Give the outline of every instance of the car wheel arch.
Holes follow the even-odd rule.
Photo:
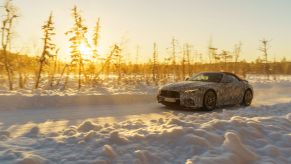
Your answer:
[[[252,89],[249,87],[248,87],[244,90],[243,95],[243,97],[248,90],[253,94],[254,94],[253,89]]]
[[[203,101],[205,97],[205,94],[210,91],[214,92],[217,100],[218,97],[217,92],[215,89],[211,88],[207,88],[207,90],[206,88],[203,96]]]
[[[253,89],[252,89],[249,87],[247,87],[245,91],[245,93],[248,89],[249,90],[253,93]]]
[[[209,91],[213,91],[216,95],[217,97],[217,90],[214,88],[208,88],[207,87],[206,92]]]

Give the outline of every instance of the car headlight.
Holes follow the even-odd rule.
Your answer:
[[[193,90],[189,90],[183,91],[186,93],[194,93],[200,90],[198,89],[191,89]]]

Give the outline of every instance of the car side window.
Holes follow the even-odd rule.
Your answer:
[[[235,83],[239,81],[236,77],[228,74],[225,74],[225,75],[222,81],[224,83]]]
[[[233,80],[229,75],[225,75],[225,77],[224,81],[227,83],[232,83],[233,81]]]
[[[227,78],[231,80],[228,81],[235,82],[239,82],[239,81],[235,76],[231,75],[227,75]]]

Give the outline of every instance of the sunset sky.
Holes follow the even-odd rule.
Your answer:
[[[101,48],[104,53],[109,51],[109,47],[113,44],[122,42],[126,48],[125,53],[130,60],[135,57],[135,47],[139,44],[141,48],[140,53],[144,57],[140,57],[140,61],[147,60],[151,55],[153,42],[157,42],[161,60],[167,56],[168,49],[170,46],[171,39],[174,35],[181,45],[186,42],[192,44],[196,50],[203,54],[204,61],[207,59],[207,48],[210,36],[212,37],[213,45],[221,50],[225,50],[232,51],[234,44],[240,41],[243,43],[241,59],[254,60],[261,54],[258,50],[260,44],[259,42],[262,38],[271,39],[271,45],[270,53],[272,60],[275,55],[279,61],[284,56],[291,60],[291,0],[13,0],[14,4],[19,8],[20,17],[15,28],[16,35],[13,47],[16,50],[31,53],[37,53],[36,49],[41,47],[41,27],[51,11],[53,11],[55,22],[56,32],[57,34],[55,38],[57,44],[61,49],[61,55],[63,59],[69,59],[68,38],[64,33],[72,26],[71,9],[74,5],[78,6],[84,16],[86,25],[93,29],[98,18],[101,17]],[[5,1],[1,0],[1,4]]]

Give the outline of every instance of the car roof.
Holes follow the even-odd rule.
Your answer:
[[[208,72],[200,72],[203,73],[213,73],[222,74],[231,75],[237,78],[237,79],[241,81],[242,80],[244,80],[240,78],[240,77],[233,73],[224,71],[210,71]]]
[[[218,72],[210,71],[208,72],[199,72],[201,73],[205,73],[218,74],[224,74],[224,72],[220,72],[216,71]],[[199,73],[198,72],[198,74],[199,74]]]

